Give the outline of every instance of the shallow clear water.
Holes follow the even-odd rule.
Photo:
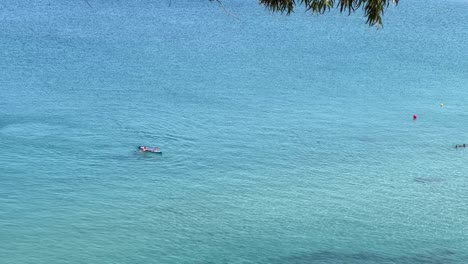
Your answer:
[[[383,31],[367,27],[359,14],[350,16],[333,13],[318,17],[298,13],[289,17],[270,14],[254,1],[224,2],[240,21],[226,14],[217,4],[207,1],[135,1],[90,1],[91,7],[84,1],[6,1],[0,5],[0,252],[1,263],[391,263],[468,263],[468,183],[467,150],[453,148],[455,144],[468,143],[468,88],[468,3],[464,1],[431,1],[424,7],[419,1],[407,0],[386,12]],[[164,155],[144,155],[134,152],[138,145],[161,146]]]

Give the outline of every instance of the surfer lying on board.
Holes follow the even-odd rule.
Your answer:
[[[138,149],[142,152],[146,152],[161,153],[161,151],[159,147],[151,147],[143,146],[139,146]]]

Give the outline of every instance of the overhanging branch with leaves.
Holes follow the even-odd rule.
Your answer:
[[[376,25],[380,27],[382,26],[382,17],[385,8],[387,8],[390,4],[397,5],[400,0],[259,0],[260,3],[270,10],[274,12],[286,13],[288,15],[295,11],[298,6],[303,6],[305,10],[316,14],[321,14],[332,9],[338,9],[342,12],[347,12],[349,15],[357,10],[362,9],[367,20],[366,23],[372,26]]]

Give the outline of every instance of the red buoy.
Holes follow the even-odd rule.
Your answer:
[[[413,120],[416,120],[417,119],[417,115],[415,113],[413,116]]]

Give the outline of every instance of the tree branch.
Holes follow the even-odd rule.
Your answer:
[[[223,3],[219,0],[208,0],[212,2],[215,1],[219,3],[219,4],[227,14],[231,16],[240,21],[240,18],[228,11],[225,7]]]
[[[88,0],[84,0],[87,4],[88,6],[92,8],[92,6],[89,2]]]

